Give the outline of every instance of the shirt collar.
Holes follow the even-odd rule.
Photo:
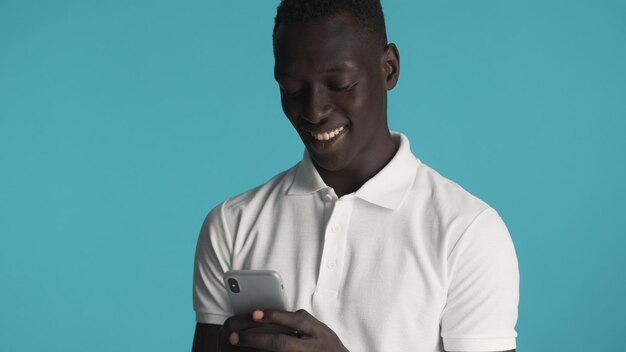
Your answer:
[[[413,183],[417,169],[421,163],[411,152],[408,138],[401,133],[391,132],[393,140],[398,146],[398,150],[390,162],[380,171],[357,190],[353,195],[364,200],[377,205],[394,210],[400,208],[405,197]],[[312,162],[309,155],[305,150],[302,161],[298,164],[292,184],[288,191],[287,195],[302,195],[311,194],[330,187],[325,184]]]
[[[298,163],[293,182],[288,192],[288,195],[302,195],[311,194],[323,189],[331,188],[325,184],[315,167],[308,153],[305,149],[302,161]]]

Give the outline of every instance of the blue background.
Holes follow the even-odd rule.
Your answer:
[[[199,227],[206,213],[220,201],[259,184],[299,161],[303,147],[281,110],[272,71],[271,33],[277,1],[0,1],[0,351],[96,351],[189,351],[195,326],[191,297],[193,255]],[[402,58],[401,82],[390,95],[390,127],[406,133],[418,158],[495,207],[507,223],[518,251],[522,279],[518,345],[519,351],[604,351],[619,348],[626,310],[624,203],[626,178],[626,2],[622,1],[383,1],[390,40],[397,43]]]

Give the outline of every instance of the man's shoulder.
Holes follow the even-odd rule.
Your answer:
[[[430,204],[437,212],[454,217],[463,214],[471,216],[476,215],[490,207],[487,203],[454,181],[444,176],[433,168],[421,162],[417,172],[413,188],[414,192],[428,197]]]
[[[297,168],[300,163],[297,163],[292,167],[277,174],[264,183],[246,191],[228,198],[216,206],[212,211],[213,213],[218,209],[228,213],[235,213],[243,210],[262,206],[271,201],[275,201],[285,194],[293,181],[294,175]]]
[[[417,173],[413,189],[413,205],[409,206],[422,211],[422,216],[415,217],[425,221],[435,229],[433,235],[436,240],[446,244],[448,256],[454,246],[465,233],[468,228],[480,218],[488,219],[488,222],[481,223],[482,226],[500,221],[496,210],[484,201],[455,182],[443,176],[431,167],[421,164]],[[489,239],[486,235],[483,239]]]

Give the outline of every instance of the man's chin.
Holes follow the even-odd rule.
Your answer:
[[[346,159],[343,155],[317,154],[309,150],[308,151],[314,164],[318,170],[322,170],[328,172],[338,172],[345,169],[347,164]]]

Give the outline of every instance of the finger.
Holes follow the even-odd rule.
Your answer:
[[[218,347],[217,351],[222,352],[259,352],[259,350],[257,349],[245,347],[240,347],[232,345],[227,339],[219,339],[218,343]]]
[[[266,351],[271,351],[282,352],[286,351],[293,352],[300,352],[309,350],[307,344],[308,340],[298,338],[283,334],[279,334],[257,333],[249,331],[243,332],[233,332],[231,335],[229,340],[231,344],[240,347],[249,347]]]
[[[251,314],[243,314],[239,315],[236,315],[229,318],[223,323],[223,328],[227,334],[233,331],[237,331],[246,330],[252,328],[263,326],[264,324],[253,319]]]
[[[315,337],[319,335],[320,329],[324,325],[305,310],[299,310],[295,312],[291,312],[279,310],[266,309],[268,310],[258,310],[253,312],[253,319],[258,322],[278,324],[294,330],[300,333]]]

